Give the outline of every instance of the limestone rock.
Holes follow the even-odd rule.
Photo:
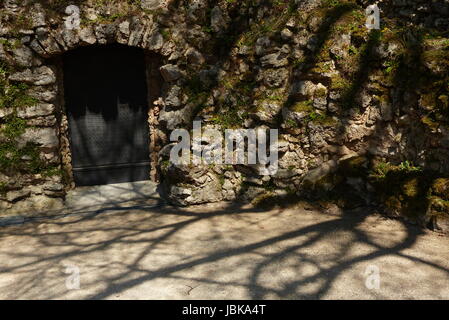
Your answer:
[[[141,3],[142,9],[149,10],[155,10],[159,8],[166,3],[162,0],[141,0]]]
[[[290,30],[286,28],[281,31],[281,38],[286,41],[291,40],[293,36],[293,32],[290,31]]]
[[[77,30],[71,30],[64,28],[61,33],[62,38],[66,46],[71,49],[71,48],[75,48],[79,43],[80,39],[80,37]]]
[[[165,81],[170,82],[178,80],[182,75],[182,74],[178,66],[170,64],[169,64],[162,66],[160,69],[162,75]]]
[[[308,80],[306,81],[295,82],[292,86],[291,90],[291,94],[297,96],[302,97],[309,98],[313,97],[316,87],[316,85],[311,81]]]
[[[47,85],[52,84],[56,82],[56,78],[55,74],[52,69],[46,66],[36,68],[32,69],[26,69],[25,71],[14,73],[8,78],[13,81],[21,81],[32,84],[37,85]]]
[[[260,120],[266,122],[275,122],[277,116],[281,110],[282,106],[277,102],[267,101],[262,101],[260,102],[256,102],[256,108],[257,110],[254,115]]]
[[[318,182],[330,174],[334,173],[336,171],[337,167],[337,161],[333,160],[329,161],[322,164],[318,167],[314,169],[307,172],[303,179],[303,183],[312,188],[314,188]]]
[[[278,52],[274,53],[263,56],[260,60],[263,67],[271,66],[274,67],[279,67],[286,66],[288,63],[288,59],[284,53]]]
[[[373,133],[374,128],[369,128],[363,125],[352,124],[347,128],[347,132],[346,137],[348,141],[351,141],[360,140],[368,136]]]
[[[24,134],[17,138],[19,146],[24,146],[28,142],[32,143],[48,148],[56,148],[59,144],[59,140],[56,134],[56,130],[52,128],[27,128]]]
[[[293,42],[301,47],[306,47],[309,41],[309,35],[306,30],[301,30],[294,36],[293,41]]]
[[[326,87],[320,83],[318,83],[315,87],[313,93],[313,106],[317,109],[325,111],[327,107],[327,97],[328,91],[327,87]]]
[[[351,45],[351,35],[349,34],[339,34],[332,43],[332,45],[329,49],[330,52],[333,57],[337,59],[346,59],[349,55],[349,49]]]
[[[179,110],[171,111],[164,109],[160,112],[159,119],[159,121],[165,124],[168,130],[173,130],[182,126],[182,125],[187,123],[191,118],[191,114],[193,107],[192,105],[187,105],[187,106]]]
[[[169,91],[166,98],[165,99],[165,106],[170,108],[175,107],[180,107],[181,105],[181,101],[180,96],[182,92],[181,88],[178,86],[173,86]]]
[[[255,53],[260,56],[264,54],[267,48],[270,47],[271,43],[269,37],[261,37],[256,40],[256,44]]]
[[[18,66],[23,67],[32,67],[33,65],[34,55],[32,50],[26,46],[21,46],[12,50],[13,58],[13,59]]]
[[[189,48],[186,52],[185,55],[189,63],[191,63],[195,65],[200,65],[204,63],[205,61],[205,60],[202,54],[193,48]]]
[[[42,6],[38,3],[36,3],[33,7],[29,13],[30,15],[31,20],[32,28],[43,27],[41,26],[46,26],[46,21],[45,12]]]
[[[54,128],[57,123],[57,120],[55,116],[53,115],[48,115],[46,116],[41,116],[28,119],[27,120],[27,124],[28,126],[45,127],[52,127]]]
[[[166,171],[166,182],[170,182],[167,188],[169,201],[175,204],[183,206],[188,205],[220,201],[223,199],[222,188],[220,181],[216,173],[212,172],[208,165],[176,165],[172,163]]]
[[[188,9],[188,15],[189,19],[195,22],[200,19],[203,19],[206,15],[206,13],[204,9],[207,8],[207,4],[208,4],[206,0],[193,0],[189,2]]]
[[[38,41],[37,39],[33,39],[30,43],[29,45],[31,49],[32,49],[41,57],[48,57],[48,55],[41,45]]]
[[[104,44],[113,43],[117,41],[116,37],[117,33],[118,26],[117,23],[111,23],[107,24],[96,24],[93,31],[97,40],[98,44]],[[78,42],[80,38],[80,34],[79,34],[73,32],[70,37],[68,37],[71,43],[74,43]]]
[[[17,114],[19,117],[27,119],[32,118],[44,116],[48,116],[54,113],[55,107],[53,106],[55,105],[42,103],[37,105],[18,109]]]
[[[13,114],[14,113],[14,109],[12,108],[0,108],[0,119],[7,117]]]
[[[21,199],[23,199],[29,196],[31,191],[23,189],[21,190],[15,191],[11,191],[6,194],[6,197],[7,201],[11,202],[15,202]]]
[[[170,194],[176,198],[177,199],[178,199],[186,198],[192,195],[192,191],[190,188],[174,186],[171,186],[170,190]]]
[[[259,74],[258,79],[263,80],[264,84],[269,87],[274,88],[283,87],[286,83],[290,74],[286,68],[281,68],[279,69],[268,69],[264,70]]]
[[[290,179],[294,177],[299,175],[299,172],[290,168],[286,169],[278,169],[276,173],[272,177],[275,179]]]
[[[92,45],[96,43],[97,41],[94,31],[92,27],[88,26],[89,27],[85,27],[79,30],[79,36],[81,41],[87,44]]]
[[[128,43],[126,43],[130,46],[138,46],[141,42],[143,38],[146,27],[146,24],[135,17],[133,17],[131,21],[131,28],[129,36]]]
[[[285,107],[283,107],[281,113],[282,111],[282,116],[285,121],[289,120],[291,121],[298,122],[296,123],[301,122],[302,119],[306,118],[309,114],[309,112],[307,111],[298,111],[290,110],[289,108]]]
[[[128,42],[129,37],[130,33],[130,22],[126,20],[122,22],[121,22],[118,27],[117,40],[117,42],[123,44],[127,44]]]
[[[40,45],[43,49],[45,52],[45,56],[49,57],[50,56],[62,53],[62,51],[57,42],[51,35],[48,29],[47,28],[39,27],[41,28],[37,28],[36,33],[37,40],[38,40]]]
[[[221,33],[225,31],[227,27],[227,24],[224,13],[222,11],[219,6],[215,6],[211,11],[211,26],[214,31],[214,32]]]
[[[206,87],[210,87],[216,83],[219,71],[213,68],[211,69],[205,70],[201,70],[199,73],[199,78],[202,84]]]
[[[48,214],[52,211],[62,209],[64,205],[63,200],[59,198],[53,198],[43,195],[35,195],[24,200],[16,202],[9,209],[5,210],[7,214],[22,214],[26,213],[27,215],[40,214]]]
[[[254,201],[258,197],[267,193],[267,191],[266,189],[262,187],[250,186],[244,193],[242,196],[242,200],[250,202]]]
[[[163,47],[164,43],[164,39],[161,33],[156,29],[151,29],[144,34],[143,39],[143,47],[144,47],[150,50],[159,50]]]
[[[57,95],[56,88],[48,88],[44,89],[41,87],[33,87],[29,89],[28,88],[27,93],[28,95],[40,101],[46,102],[50,102],[50,103],[55,101]]]
[[[2,200],[0,200],[0,212],[4,213],[5,212],[12,207],[12,204],[10,202]],[[8,220],[11,218],[7,218],[6,223],[4,219],[0,215],[0,226],[3,225],[8,224]]]
[[[4,9],[13,12],[15,12],[19,10],[19,7],[18,0],[4,0]]]
[[[288,151],[279,157],[279,167],[283,169],[293,169],[298,172],[300,168],[301,169],[305,169],[306,162],[305,164],[305,162],[300,156],[297,152],[292,151]]]

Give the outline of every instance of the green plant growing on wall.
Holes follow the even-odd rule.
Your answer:
[[[379,162],[373,169],[370,175],[372,177],[376,179],[383,179],[387,176],[389,172],[399,172],[407,174],[405,173],[417,172],[422,171],[422,168],[413,165],[410,161],[406,160],[407,161],[402,162],[398,165],[394,165],[388,162]]]
[[[10,108],[15,109],[19,107],[25,107],[30,106],[37,103],[37,99],[30,96],[26,93],[28,85],[21,83],[11,83],[8,79],[8,74],[12,72],[12,67],[8,65],[4,62],[0,61],[0,108]]]
[[[290,128],[299,128],[299,126],[297,122],[295,120],[291,119],[286,119],[284,122],[287,127]]]
[[[28,127],[26,120],[18,117],[18,108],[25,108],[33,105],[38,101],[34,98],[29,96],[26,92],[28,86],[22,83],[10,82],[7,77],[13,68],[4,62],[0,62],[0,108],[8,109],[7,115],[0,120],[0,170],[9,173],[21,172],[28,173],[38,173],[45,169],[44,162],[40,159],[40,155],[38,147],[31,143],[27,143],[23,146],[19,146],[17,141],[20,136],[23,135]]]
[[[44,169],[40,172],[43,175],[41,176],[47,177],[60,176],[64,176],[64,171],[58,166],[51,166]]]
[[[0,149],[0,170],[9,173],[21,172],[24,173],[39,173],[44,169],[44,165],[42,161],[39,156],[39,152],[37,146],[31,143],[27,143],[24,147],[20,148],[17,147],[16,143],[12,141],[8,141],[1,144]]]
[[[219,125],[224,129],[238,128],[241,127],[244,120],[247,116],[247,112],[239,112],[239,110],[231,107],[231,108],[224,112],[221,112],[211,119],[213,123]]]
[[[27,126],[26,121],[22,119],[17,117],[16,115],[10,115],[12,116],[8,116],[5,120],[5,123],[1,131],[2,135],[8,140],[10,141],[20,136],[24,133]]]
[[[28,173],[37,173],[45,168],[43,162],[40,158],[38,147],[32,143],[28,143],[22,147],[18,146],[17,140],[25,131],[28,126],[27,125],[25,120],[20,118],[15,114],[13,114],[3,119],[4,124],[1,126],[0,133],[1,140],[3,140],[0,145],[0,170],[9,173],[13,173],[18,171]]]

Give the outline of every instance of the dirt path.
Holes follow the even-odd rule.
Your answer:
[[[368,209],[341,213],[336,210],[305,209],[300,205],[294,208],[264,211],[221,203],[184,209],[165,206],[149,207],[141,206],[100,211],[95,213],[29,222],[23,225],[0,228],[0,299],[261,299],[341,299],[402,299],[423,298],[449,299],[449,238],[373,214]],[[68,290],[67,285],[76,287],[76,272],[80,271],[80,290]],[[380,288],[376,289],[375,273],[378,269],[380,276]],[[368,279],[364,272],[374,272]]]

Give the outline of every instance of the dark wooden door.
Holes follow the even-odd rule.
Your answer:
[[[64,57],[64,95],[66,112],[68,117],[73,169],[75,182],[77,186],[97,185],[145,180],[149,180],[149,147],[147,89],[145,75],[145,61],[143,52],[139,49],[118,45],[108,45],[82,48],[66,53]]]

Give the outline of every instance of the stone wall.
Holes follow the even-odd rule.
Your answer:
[[[365,9],[372,1],[339,0],[255,1],[152,1],[22,1],[20,6],[9,0],[2,9],[0,33],[0,56],[9,69],[1,74],[7,85],[27,84],[14,106],[6,104],[0,111],[2,126],[15,119],[27,126],[17,139],[20,145],[31,143],[43,164],[32,170],[1,168],[2,193],[0,204],[4,207],[22,206],[22,199],[40,198],[58,202],[67,186],[67,177],[58,172],[64,162],[63,141],[64,112],[57,101],[58,93],[55,58],[75,47],[116,42],[139,47],[161,56],[160,74],[165,79],[159,95],[151,107],[152,150],[158,151],[157,168],[169,199],[176,204],[185,205],[224,200],[249,199],[260,201],[294,195],[316,198],[338,199],[343,207],[364,204],[381,204],[390,214],[406,214],[410,220],[421,224],[444,225],[448,195],[444,192],[449,167],[448,102],[449,3],[445,1],[394,0],[378,2],[381,12],[381,31],[370,31],[365,26]],[[169,133],[176,128],[191,128],[193,119],[203,120],[203,128],[280,128],[280,169],[274,177],[261,176],[258,166],[176,166],[168,161],[170,148]],[[76,3],[81,9],[81,29],[71,31],[64,28],[65,6]],[[392,179],[399,184],[387,184]]]

